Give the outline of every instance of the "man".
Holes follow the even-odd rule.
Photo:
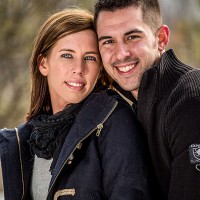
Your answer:
[[[163,193],[163,197],[158,200],[196,200],[200,199],[200,119],[199,115],[200,111],[200,71],[184,64],[176,58],[173,50],[164,51],[169,41],[169,28],[162,24],[159,3],[157,0],[99,0],[95,6],[95,24],[99,42],[99,47],[105,69],[109,74],[120,86],[123,90],[131,92],[132,96],[137,102],[137,117],[145,130],[148,140],[149,148],[156,175]]]

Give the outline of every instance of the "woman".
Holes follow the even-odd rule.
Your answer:
[[[0,131],[1,155],[1,160],[3,175],[5,200],[11,200],[34,199],[38,200],[75,199],[87,200],[92,199],[125,200],[149,199],[148,194],[146,170],[141,148],[140,134],[137,122],[133,122],[134,115],[129,106],[110,90],[102,92],[95,92],[95,84],[103,87],[101,72],[101,60],[99,55],[96,35],[93,28],[93,16],[85,10],[77,9],[68,9],[54,14],[42,26],[36,39],[30,63],[32,79],[32,87],[30,108],[25,123],[14,129],[4,129]]]

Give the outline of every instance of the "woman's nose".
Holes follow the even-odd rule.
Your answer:
[[[72,71],[74,74],[78,74],[83,75],[84,74],[85,66],[84,61],[81,60],[77,61],[75,64],[74,62],[74,66],[72,70]]]

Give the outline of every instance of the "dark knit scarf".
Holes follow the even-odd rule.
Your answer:
[[[30,122],[33,126],[34,127],[30,137],[30,140],[28,142],[31,148],[31,151],[40,158],[49,159],[53,158],[53,160],[52,165],[50,170],[52,170],[54,167],[60,152],[66,137],[70,130],[80,109],[81,105],[82,104],[74,104],[60,112],[57,113],[53,115],[40,115],[34,119]]]

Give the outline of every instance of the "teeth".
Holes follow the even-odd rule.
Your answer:
[[[67,82],[68,84],[72,86],[77,87],[83,86],[83,84],[79,83],[71,82]]]
[[[131,65],[129,66],[117,68],[119,69],[119,71],[123,72],[127,72],[135,67],[133,66],[135,65]]]

